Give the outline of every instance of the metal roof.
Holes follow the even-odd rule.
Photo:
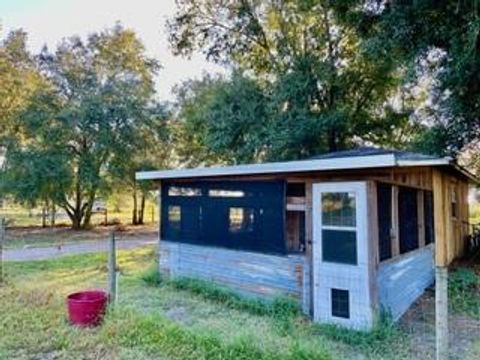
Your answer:
[[[477,182],[476,178],[470,173],[456,164],[452,158],[446,157],[438,157],[398,150],[364,147],[351,150],[334,152],[303,160],[227,166],[202,167],[196,168],[153,171],[141,171],[136,173],[136,180],[151,180],[193,178],[223,176],[272,174],[281,173],[292,173],[322,171],[363,169],[374,168],[418,166],[451,166],[472,180]]]

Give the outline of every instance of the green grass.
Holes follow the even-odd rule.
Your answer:
[[[449,295],[450,307],[454,312],[464,314],[480,320],[480,276],[476,274],[473,270],[464,268],[459,268],[449,273]]]
[[[281,298],[270,302],[243,297],[225,288],[194,279],[162,280],[154,266],[154,248],[148,247],[131,251],[120,251],[118,257],[120,272],[119,302],[115,310],[108,313],[104,325],[95,329],[77,329],[68,325],[65,319],[64,296],[70,292],[85,288],[106,287],[106,254],[94,254],[65,257],[55,260],[19,263],[6,263],[7,286],[0,287],[0,359],[213,359],[381,359],[414,359],[415,353],[409,336],[388,321],[381,321],[372,332],[358,332],[337,327],[313,324],[298,312],[297,305],[290,300]]]

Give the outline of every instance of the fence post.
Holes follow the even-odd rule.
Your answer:
[[[5,231],[6,223],[5,225],[5,220],[2,216],[2,218],[0,218],[0,284],[1,286],[4,282],[4,278],[3,259],[3,250],[5,242]]]
[[[117,276],[116,255],[115,234],[113,230],[110,234],[109,242],[108,263],[108,289],[110,304],[115,305],[117,298]]]
[[[446,267],[436,266],[435,302],[436,336],[436,360],[447,360],[449,357],[449,346],[448,323],[448,268]]]

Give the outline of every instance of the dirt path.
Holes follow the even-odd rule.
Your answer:
[[[68,255],[87,253],[102,252],[107,251],[108,242],[104,240],[94,240],[90,241],[82,241],[84,242],[66,244],[62,246],[28,247],[16,249],[10,249],[4,250],[4,260],[17,261],[43,260]],[[132,249],[157,243],[155,237],[142,237],[137,239],[121,240],[117,240],[117,249],[125,250]]]

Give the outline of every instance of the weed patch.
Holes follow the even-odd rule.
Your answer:
[[[236,310],[246,311],[254,315],[271,316],[277,319],[282,320],[290,318],[299,315],[300,311],[298,303],[291,299],[280,297],[276,298],[271,301],[248,297],[242,295],[234,291],[224,287],[201,280],[189,278],[177,278],[169,281],[168,284],[178,290],[185,290],[197,295],[207,300],[216,302]]]
[[[471,316],[480,319],[480,277],[473,270],[464,268],[458,268],[450,273],[448,286],[450,307],[455,312]]]

